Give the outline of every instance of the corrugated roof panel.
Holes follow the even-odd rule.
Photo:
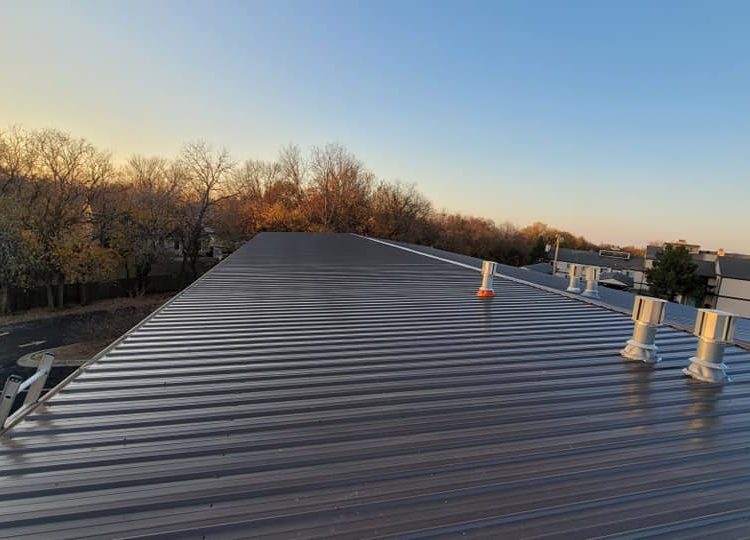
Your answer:
[[[473,271],[349,235],[261,234],[165,307],[5,435],[0,444],[0,537],[27,538],[140,537],[295,537],[450,536],[466,533],[505,537],[685,534],[686,528],[700,536],[747,533],[750,427],[749,356],[735,348],[726,357],[734,382],[721,387],[695,383],[679,373],[696,346],[692,335],[662,327],[657,336],[665,360],[655,369],[626,362],[617,353],[631,333],[631,321],[622,314],[503,278],[496,283],[497,297],[490,301],[474,298],[480,275]]]
[[[498,265],[498,272],[505,276],[526,281],[536,285],[561,291],[565,291],[568,286],[568,279],[564,277],[547,275],[538,272],[534,272],[521,268],[504,265]],[[697,313],[697,309],[691,306],[670,302],[667,311],[667,321],[672,324],[680,326],[686,329],[692,329],[695,323]],[[606,287],[599,287],[601,302],[617,310],[630,310],[633,305],[635,293]],[[448,259],[477,268],[481,265],[481,260],[469,256],[448,252],[430,247],[418,246],[406,243],[396,242],[400,246]],[[735,342],[746,348],[750,348],[750,318],[738,318],[735,338]]]

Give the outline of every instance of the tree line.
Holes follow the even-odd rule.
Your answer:
[[[305,155],[295,144],[284,147],[274,161],[252,160],[238,162],[225,150],[218,150],[204,142],[187,143],[174,159],[136,155],[117,165],[111,154],[94,146],[91,142],[54,129],[30,130],[14,126],[0,133],[0,312],[7,311],[9,287],[45,286],[48,307],[62,307],[65,283],[80,283],[83,299],[86,284],[123,275],[134,280],[132,294],[145,294],[153,267],[166,257],[164,246],[169,241],[181,246],[180,276],[184,283],[197,277],[207,227],[230,251],[260,231],[318,231],[353,232],[377,237],[421,244],[520,266],[544,257],[544,247],[560,234],[563,246],[579,249],[591,249],[597,247],[581,237],[537,223],[521,229],[510,223],[497,224],[489,219],[437,210],[415,185],[381,180],[343,146],[335,144],[313,148]]]

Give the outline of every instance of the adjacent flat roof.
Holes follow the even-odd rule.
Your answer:
[[[608,534],[698,536],[747,534],[750,515],[750,355],[732,347],[725,358],[734,381],[722,387],[694,382],[680,373],[695,349],[695,337],[668,327],[658,329],[658,342],[665,360],[655,369],[623,360],[617,353],[631,333],[632,321],[620,313],[511,279],[496,279],[497,297],[489,301],[473,296],[480,280],[477,271],[351,235],[284,233],[262,233],[161,309],[0,439],[0,538],[160,537],[165,538],[455,536],[465,533],[494,537],[588,537]]]
[[[611,268],[617,270],[644,271],[644,257],[634,256],[628,259],[600,255],[599,251],[595,251],[577,250],[565,248],[559,248],[558,260],[563,262]]]

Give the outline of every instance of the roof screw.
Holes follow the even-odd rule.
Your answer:
[[[569,285],[565,291],[572,293],[577,294],[581,293],[580,279],[582,268],[580,265],[570,264],[568,268],[569,276]]]
[[[496,296],[493,287],[493,281],[494,275],[497,265],[495,262],[484,260],[482,266],[482,283],[480,289],[477,289],[476,296],[481,297],[490,298]]]
[[[734,315],[722,311],[710,309],[699,309],[695,326],[694,333],[699,339],[695,356],[690,358],[690,364],[687,368],[683,369],[683,373],[701,381],[714,383],[727,382],[731,380],[726,373],[726,366],[723,362],[723,356],[726,345],[732,343],[734,336],[736,320]]]
[[[599,299],[600,295],[598,289],[598,271],[597,267],[591,266],[586,268],[585,276],[586,282],[586,287],[582,294],[582,296],[590,298]]]
[[[656,328],[662,324],[664,320],[666,304],[665,300],[638,295],[635,299],[631,318],[635,321],[632,339],[628,340],[624,349],[619,352],[625,359],[640,361],[649,364],[657,364],[661,359],[657,353],[658,348],[655,344]]]

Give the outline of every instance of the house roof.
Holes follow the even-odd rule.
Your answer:
[[[651,245],[647,245],[645,253],[645,259],[650,260],[654,260],[659,253],[664,249],[660,246]]]
[[[714,254],[699,253],[699,254],[691,254],[692,261],[697,265],[696,274],[702,277],[711,278],[716,277],[716,265],[715,261],[716,255]],[[663,251],[663,248],[659,246],[647,246],[645,260],[655,260],[657,255]]]
[[[716,265],[715,261],[708,260],[702,259],[696,259],[694,256],[693,262],[697,265],[696,272],[697,275],[703,277],[711,278],[716,276]]]
[[[602,272],[599,277],[599,281],[602,283],[618,286],[625,288],[631,288],[634,284],[634,280],[630,277],[626,275],[619,272]]]
[[[351,235],[261,233],[136,328],[0,438],[0,538],[136,537],[184,538],[188,535],[232,537],[345,537],[457,535],[472,532],[491,537],[677,534],[686,528],[705,534],[744,532],[750,477],[746,471],[750,429],[746,405],[750,355],[730,346],[725,357],[735,381],[722,387],[696,383],[680,374],[697,345],[693,336],[666,326],[656,336],[664,359],[657,369],[624,361],[617,352],[631,335],[632,321],[621,313],[510,277],[496,279],[494,300],[475,298],[479,277],[475,269],[435,259],[435,251],[396,247]],[[517,269],[525,276],[552,277]]]
[[[750,257],[745,257],[731,256],[727,255],[718,258],[721,276],[726,278],[750,281]]]
[[[542,262],[540,263],[535,263],[527,265],[523,267],[524,269],[551,275],[552,272],[551,263],[547,262]]]
[[[642,271],[644,268],[644,261],[643,257],[634,256],[628,259],[600,255],[598,251],[589,251],[560,248],[558,255],[558,260],[564,262],[592,266],[611,268],[615,270],[625,270]]]

